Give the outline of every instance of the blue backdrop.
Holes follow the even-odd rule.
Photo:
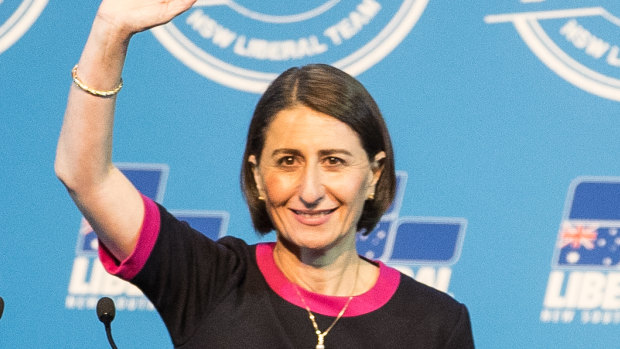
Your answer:
[[[123,75],[125,85],[118,98],[114,159],[141,189],[210,236],[234,235],[257,242],[237,183],[248,120],[265,84],[286,67],[313,62],[333,63],[357,76],[376,99],[389,126],[395,147],[399,184],[399,197],[371,236],[359,240],[359,253],[383,260],[418,279],[451,294],[469,306],[477,348],[616,348],[620,321],[620,52],[620,6],[617,1],[516,0],[481,3],[428,0],[349,0],[276,2],[204,1],[166,26],[134,37]],[[171,347],[169,338],[159,317],[136,289],[103,274],[94,254],[97,242],[52,170],[55,148],[70,83],[70,70],[79,58],[98,4],[94,2],[31,0],[0,0],[0,135],[1,163],[0,294],[7,304],[0,323],[0,348],[108,348],[105,333],[93,310],[99,296],[111,296],[119,308],[112,326],[118,347]]]

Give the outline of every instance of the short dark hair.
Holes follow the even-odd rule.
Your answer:
[[[277,113],[297,105],[302,105],[324,114],[331,116],[343,122],[356,132],[371,162],[376,154],[382,151],[387,155],[381,162],[383,168],[382,173],[376,185],[374,200],[366,200],[361,217],[357,224],[357,230],[367,233],[371,232],[391,203],[395,195],[396,185],[394,158],[391,141],[385,122],[375,101],[361,83],[348,74],[334,67],[323,64],[313,64],[300,67],[290,68],[275,79],[270,85],[257,103],[249,128],[241,173],[241,183],[243,194],[248,205],[255,230],[263,235],[273,230],[274,226],[267,212],[264,201],[258,199],[258,191],[253,174],[253,166],[248,160],[253,154],[258,165],[264,145],[266,130]]]

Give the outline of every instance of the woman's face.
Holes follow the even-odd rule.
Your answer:
[[[264,147],[258,165],[254,156],[248,160],[254,164],[254,176],[259,192],[264,199],[268,213],[278,233],[278,239],[285,239],[299,247],[314,249],[326,249],[342,241],[345,236],[353,236],[366,199],[372,194],[381,171],[378,162],[385,156],[382,151],[370,162],[357,134],[346,124],[330,116],[313,110],[304,106],[295,107],[278,112],[266,131]]]

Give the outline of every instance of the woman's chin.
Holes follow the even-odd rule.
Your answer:
[[[311,251],[322,254],[332,249],[340,244],[345,240],[344,235],[324,234],[310,233],[308,234],[297,234],[294,236],[288,236],[280,235],[279,240],[288,247],[287,248],[293,251],[297,250],[300,251],[302,250]]]

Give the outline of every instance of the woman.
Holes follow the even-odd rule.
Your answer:
[[[57,149],[56,172],[101,241],[100,258],[108,271],[137,285],[147,295],[163,318],[176,348],[221,348],[257,347],[298,348],[306,347],[361,348],[474,348],[467,308],[446,295],[414,281],[383,264],[359,257],[355,248],[355,233],[371,231],[393,198],[395,182],[393,157],[389,136],[375,102],[359,82],[334,67],[315,65],[289,69],[275,80],[260,99],[250,125],[242,171],[242,184],[255,227],[260,233],[276,230],[276,243],[250,246],[232,236],[213,242],[176,219],[163,208],[140,194],[111,162],[111,144],[115,97],[122,86],[121,72],[131,35],[168,21],[189,8],[195,1],[103,0],[78,65],[73,70],[74,80]]]

